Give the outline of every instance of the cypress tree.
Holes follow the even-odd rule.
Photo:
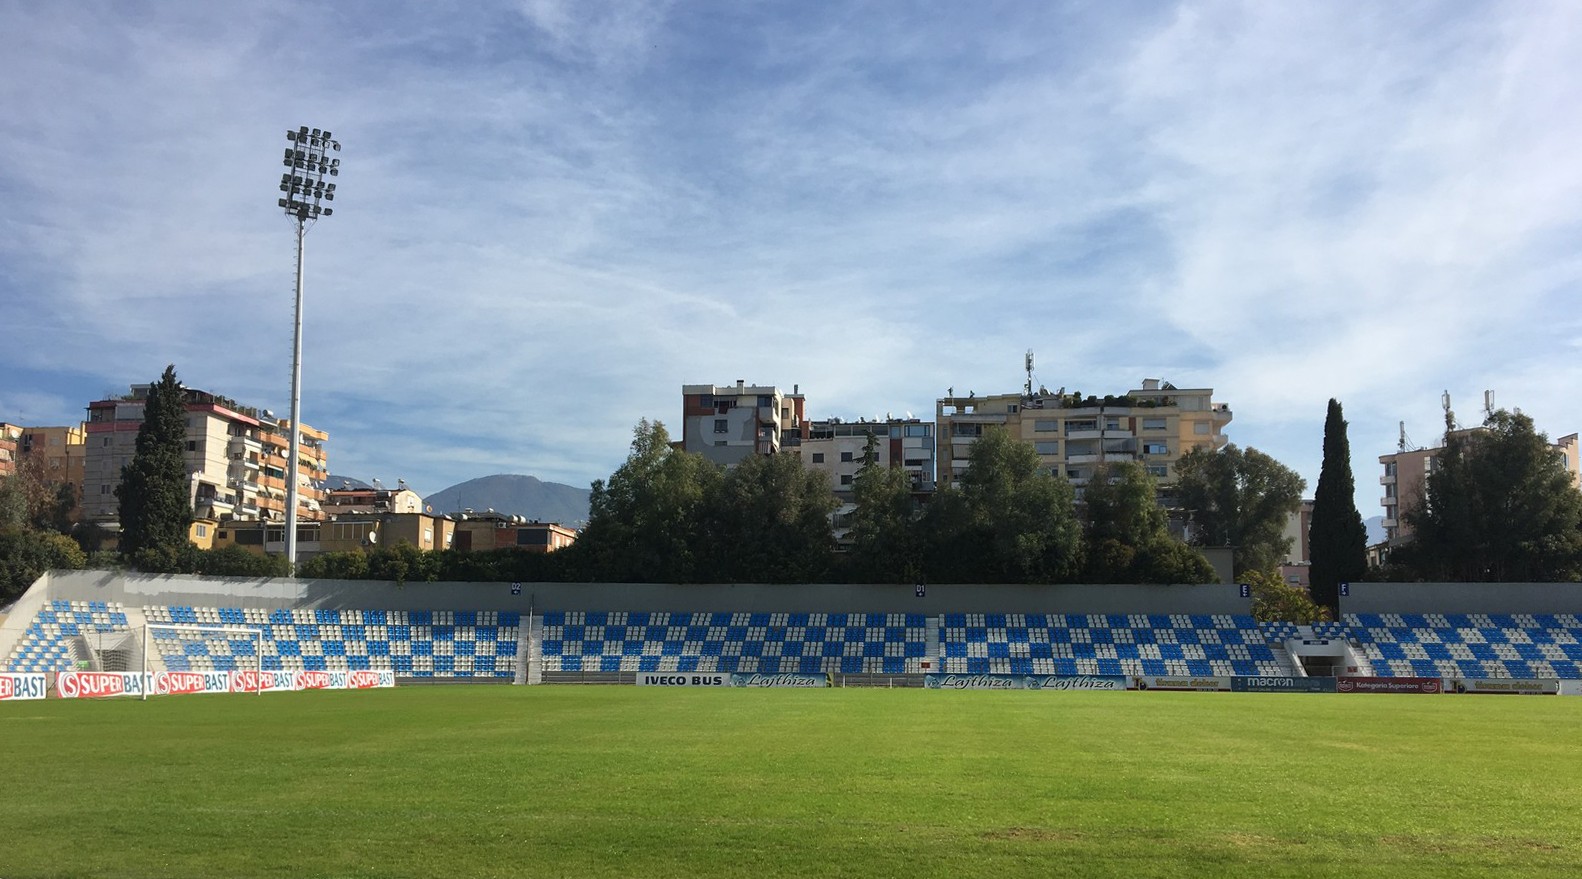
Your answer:
[[[1343,418],[1341,403],[1331,398],[1324,430],[1322,467],[1316,490],[1309,535],[1310,561],[1310,592],[1315,603],[1338,613],[1338,583],[1360,579],[1367,573],[1365,525],[1355,505],[1353,476],[1350,463],[1347,423]]]
[[[121,528],[119,548],[128,557],[150,550],[175,553],[187,546],[189,528],[193,518],[187,468],[184,456],[186,437],[186,420],[182,389],[172,365],[167,367],[159,381],[150,387],[145,403],[143,424],[139,427],[134,456],[123,468],[121,482],[116,490]]]

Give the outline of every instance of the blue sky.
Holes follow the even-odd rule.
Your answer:
[[[585,486],[618,466],[639,417],[677,423],[683,383],[800,384],[815,418],[930,413],[947,387],[993,394],[1020,387],[1023,351],[1035,351],[1039,383],[1107,394],[1152,377],[1215,391],[1235,412],[1230,439],[1267,451],[1316,482],[1327,398],[1345,403],[1362,514],[1378,515],[1377,455],[1394,450],[1399,421],[1418,445],[1437,441],[1445,389],[1464,423],[1478,421],[1485,388],[1554,437],[1576,431],[1582,291],[1582,5],[1555,3],[599,3],[595,2],[0,3],[0,397],[0,420],[43,425],[80,420],[85,403],[176,366],[184,382],[283,413],[289,400],[293,235],[274,203],[286,128],[329,127],[344,145],[336,214],[308,234],[303,420],[329,430],[332,472],[408,482],[423,493],[499,471]]]

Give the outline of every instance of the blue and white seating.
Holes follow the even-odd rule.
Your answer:
[[[1582,618],[1575,614],[1356,614],[1345,616],[1350,632],[1380,676],[1426,677],[1529,678],[1582,679]]]
[[[78,637],[129,631],[129,624],[123,606],[115,602],[54,600],[46,602],[30,623],[11,654],[0,667],[7,672],[53,672],[74,670],[84,657],[79,656],[72,642]]]
[[[1268,638],[1251,616],[1205,615],[946,614],[941,637],[944,673],[1052,674],[1067,675],[1284,675],[1292,672],[1268,644]]]
[[[898,674],[918,671],[926,652],[927,622],[923,615],[896,613],[815,613],[605,612],[553,611],[544,613],[541,655],[545,672],[692,672]]]

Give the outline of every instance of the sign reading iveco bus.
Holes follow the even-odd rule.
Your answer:
[[[724,687],[730,685],[730,675],[726,673],[711,672],[638,672],[634,683],[640,686],[701,686]]]

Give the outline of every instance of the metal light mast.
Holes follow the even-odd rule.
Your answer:
[[[334,201],[336,183],[325,183],[325,178],[338,176],[340,160],[329,156],[330,152],[340,152],[340,143],[332,139],[330,131],[305,126],[285,132],[288,142],[283,163],[288,170],[283,174],[279,188],[283,194],[277,204],[296,224],[296,277],[290,414],[290,430],[287,478],[285,553],[294,577],[296,563],[299,462],[301,433],[300,416],[304,245],[306,230],[321,217],[330,217],[334,211],[324,203]]]

